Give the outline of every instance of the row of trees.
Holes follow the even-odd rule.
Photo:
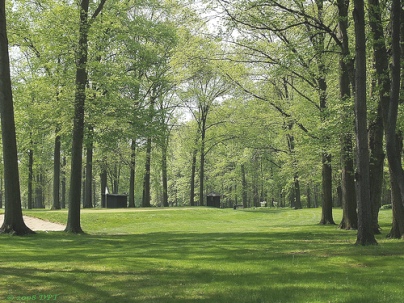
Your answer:
[[[221,192],[225,205],[258,206],[260,201],[298,208],[322,205],[321,224],[334,224],[332,206],[341,205],[343,210],[342,229],[359,229],[358,244],[374,244],[374,233],[379,232],[378,213],[382,200],[391,201],[393,208],[393,225],[389,235],[395,238],[403,237],[404,227],[402,204],[404,189],[402,177],[399,109],[400,83],[400,37],[404,36],[396,6],[398,1],[381,4],[376,0],[369,0],[366,23],[363,2],[356,0],[353,5],[345,0],[302,3],[298,1],[206,1],[202,3],[145,0],[141,1],[81,1],[79,6],[69,1],[9,1],[8,22],[18,147],[18,160],[22,183],[22,204],[29,208],[36,207],[69,208],[67,231],[80,233],[80,207],[95,207],[107,187],[114,193],[127,192],[130,206],[203,205],[207,192]],[[23,233],[28,230],[19,227],[5,221],[2,230]],[[389,173],[383,168],[387,151]],[[5,181],[9,178],[4,165]],[[365,35],[371,37],[366,45]],[[3,147],[9,145],[3,138]]]

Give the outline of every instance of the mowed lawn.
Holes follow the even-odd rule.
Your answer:
[[[404,241],[384,239],[391,223],[391,210],[382,210],[380,215],[383,234],[376,236],[380,245],[368,247],[355,247],[356,231],[341,231],[334,226],[319,226],[321,209],[292,210],[288,209],[266,209],[244,210],[200,208],[181,208],[159,209],[154,208],[127,210],[82,210],[82,226],[87,235],[73,235],[62,232],[39,232],[35,235],[21,237],[0,235],[0,302],[29,302],[44,301],[49,298],[53,302],[83,302],[87,303],[108,302],[171,302],[175,303],[196,302],[241,302],[297,302],[404,302]],[[58,222],[66,223],[67,211],[45,211],[31,210],[23,214]],[[334,209],[334,220],[339,223],[342,210]]]

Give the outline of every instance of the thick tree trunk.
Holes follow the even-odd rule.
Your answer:
[[[342,168],[341,189],[341,196],[343,211],[343,215],[342,220],[339,226],[342,229],[357,229],[357,216],[356,207],[357,207],[355,189],[353,157],[353,151],[351,129],[350,125],[344,132],[341,138],[341,164]],[[350,104],[351,90],[350,80],[354,77],[350,74],[353,70],[351,65],[349,45],[348,28],[348,14],[349,0],[338,0],[339,28],[341,39],[341,54],[339,62],[340,70],[340,77],[339,81],[341,102]],[[342,116],[342,120],[351,120],[350,112],[344,112]]]
[[[364,8],[364,0],[354,0],[355,6],[353,13],[355,24],[356,50],[355,71],[355,117],[357,154],[357,171],[356,175],[358,204],[358,231],[356,244],[361,245],[372,245],[377,243],[373,233],[372,218],[370,195],[369,162],[368,135],[367,130],[367,115],[366,92],[366,48],[365,31]]]
[[[401,72],[400,59],[401,52],[400,45],[400,30],[401,8],[400,0],[393,0],[391,9],[392,31],[392,52],[391,75],[391,85],[390,102],[387,115],[388,123],[385,124],[386,136],[386,148],[390,171],[390,175],[392,187],[392,197],[393,223],[392,228],[389,234],[389,237],[394,238],[400,238],[404,239],[404,208],[403,204],[404,196],[404,172],[402,168],[401,158],[402,148],[402,137],[396,135],[397,125],[398,108],[400,96],[400,76]]]
[[[379,102],[377,115],[375,119],[369,128],[369,137],[370,159],[370,194],[372,209],[372,220],[373,230],[375,234],[380,234],[380,229],[378,219],[379,211],[381,204],[383,182],[383,178],[384,164],[385,156],[383,148],[383,131],[382,110]]]
[[[148,137],[147,140],[146,153],[145,166],[145,170],[143,186],[143,194],[142,207],[151,207],[151,203],[150,189],[151,191],[150,184],[150,177],[151,157],[151,146],[152,142],[151,137]]]
[[[349,230],[358,228],[358,221],[356,208],[357,208],[355,188],[354,172],[353,161],[352,139],[350,134],[346,134],[343,138],[341,155],[342,171],[342,178],[341,182],[342,198],[343,216],[339,228]]]
[[[0,104],[1,126],[3,152],[4,170],[5,194],[5,207],[4,220],[3,224],[0,228],[0,233],[7,233],[20,235],[35,233],[27,227],[24,222],[22,213],[18,165],[16,137],[13,102],[11,83],[7,34],[6,27],[5,0],[0,0]]]
[[[389,103],[390,85],[389,63],[388,54],[386,46],[386,42],[383,30],[383,24],[381,12],[381,6],[378,0],[368,0],[368,8],[369,23],[371,30],[372,37],[371,41],[373,46],[373,54],[376,80],[377,82],[376,86],[379,99],[378,115],[370,128],[370,142],[369,142],[371,153],[370,162],[372,214],[374,232],[379,233],[378,218],[378,213],[380,202],[379,192],[382,185],[383,175],[383,164],[385,156],[383,152],[383,127],[387,120],[387,115]]]
[[[404,217],[403,213],[404,213],[402,202],[402,198],[400,190],[399,179],[394,172],[390,172],[391,178],[391,184],[392,188],[391,193],[392,211],[393,213],[392,226],[387,236],[390,238],[399,239],[404,239],[404,226],[403,228]]]
[[[54,210],[61,209],[60,200],[60,184],[61,162],[61,138],[59,134],[57,129],[56,131],[55,143],[54,150],[54,159],[53,180],[53,200],[52,209]]]
[[[4,197],[3,190],[3,178],[4,177],[0,176],[0,209],[4,208],[3,207],[3,195]]]
[[[322,197],[323,201],[322,206],[322,217],[319,224],[335,224],[332,214],[332,177],[331,154],[328,152],[327,143],[329,139],[326,135],[322,137],[322,142],[324,150],[322,156]],[[325,55],[325,35],[322,31],[315,34],[317,35],[316,39],[312,39],[313,46],[316,52],[317,60],[317,66],[318,74],[317,78],[319,99],[319,106],[321,118],[321,122],[323,123],[328,120],[327,107],[327,88],[326,76],[327,74],[324,55]],[[316,1],[318,19],[323,22],[324,18],[324,0]]]
[[[80,200],[82,176],[82,153],[84,130],[84,120],[87,78],[87,69],[86,71],[88,52],[88,29],[89,31],[88,16],[89,0],[82,0],[80,7],[80,19],[79,38],[76,67],[76,78],[75,82],[76,88],[75,94],[73,126],[72,145],[71,166],[69,206],[67,225],[65,231],[75,233],[83,233],[80,220]]]
[[[135,207],[135,186],[136,158],[136,141],[137,140],[133,139],[131,145],[131,156],[130,175],[129,194],[129,205],[130,209]]]
[[[322,200],[323,198],[322,209],[322,215],[320,223],[324,225],[329,224],[335,224],[332,213],[332,178],[331,159],[331,155],[323,154],[322,159],[322,191],[323,195]]]
[[[3,207],[3,178],[0,174],[0,209],[4,208]]]

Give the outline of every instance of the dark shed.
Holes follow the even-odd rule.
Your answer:
[[[216,193],[211,193],[207,195],[207,206],[212,207],[220,208],[221,206],[220,201],[221,195]]]
[[[127,206],[127,195],[113,194],[102,194],[101,207],[104,208],[126,208]]]

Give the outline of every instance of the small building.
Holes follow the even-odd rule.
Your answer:
[[[213,192],[207,195],[207,204],[205,204],[209,207],[212,207],[221,208],[221,203],[220,201],[221,195]]]
[[[101,205],[102,208],[127,208],[127,195],[117,194],[102,194]]]

